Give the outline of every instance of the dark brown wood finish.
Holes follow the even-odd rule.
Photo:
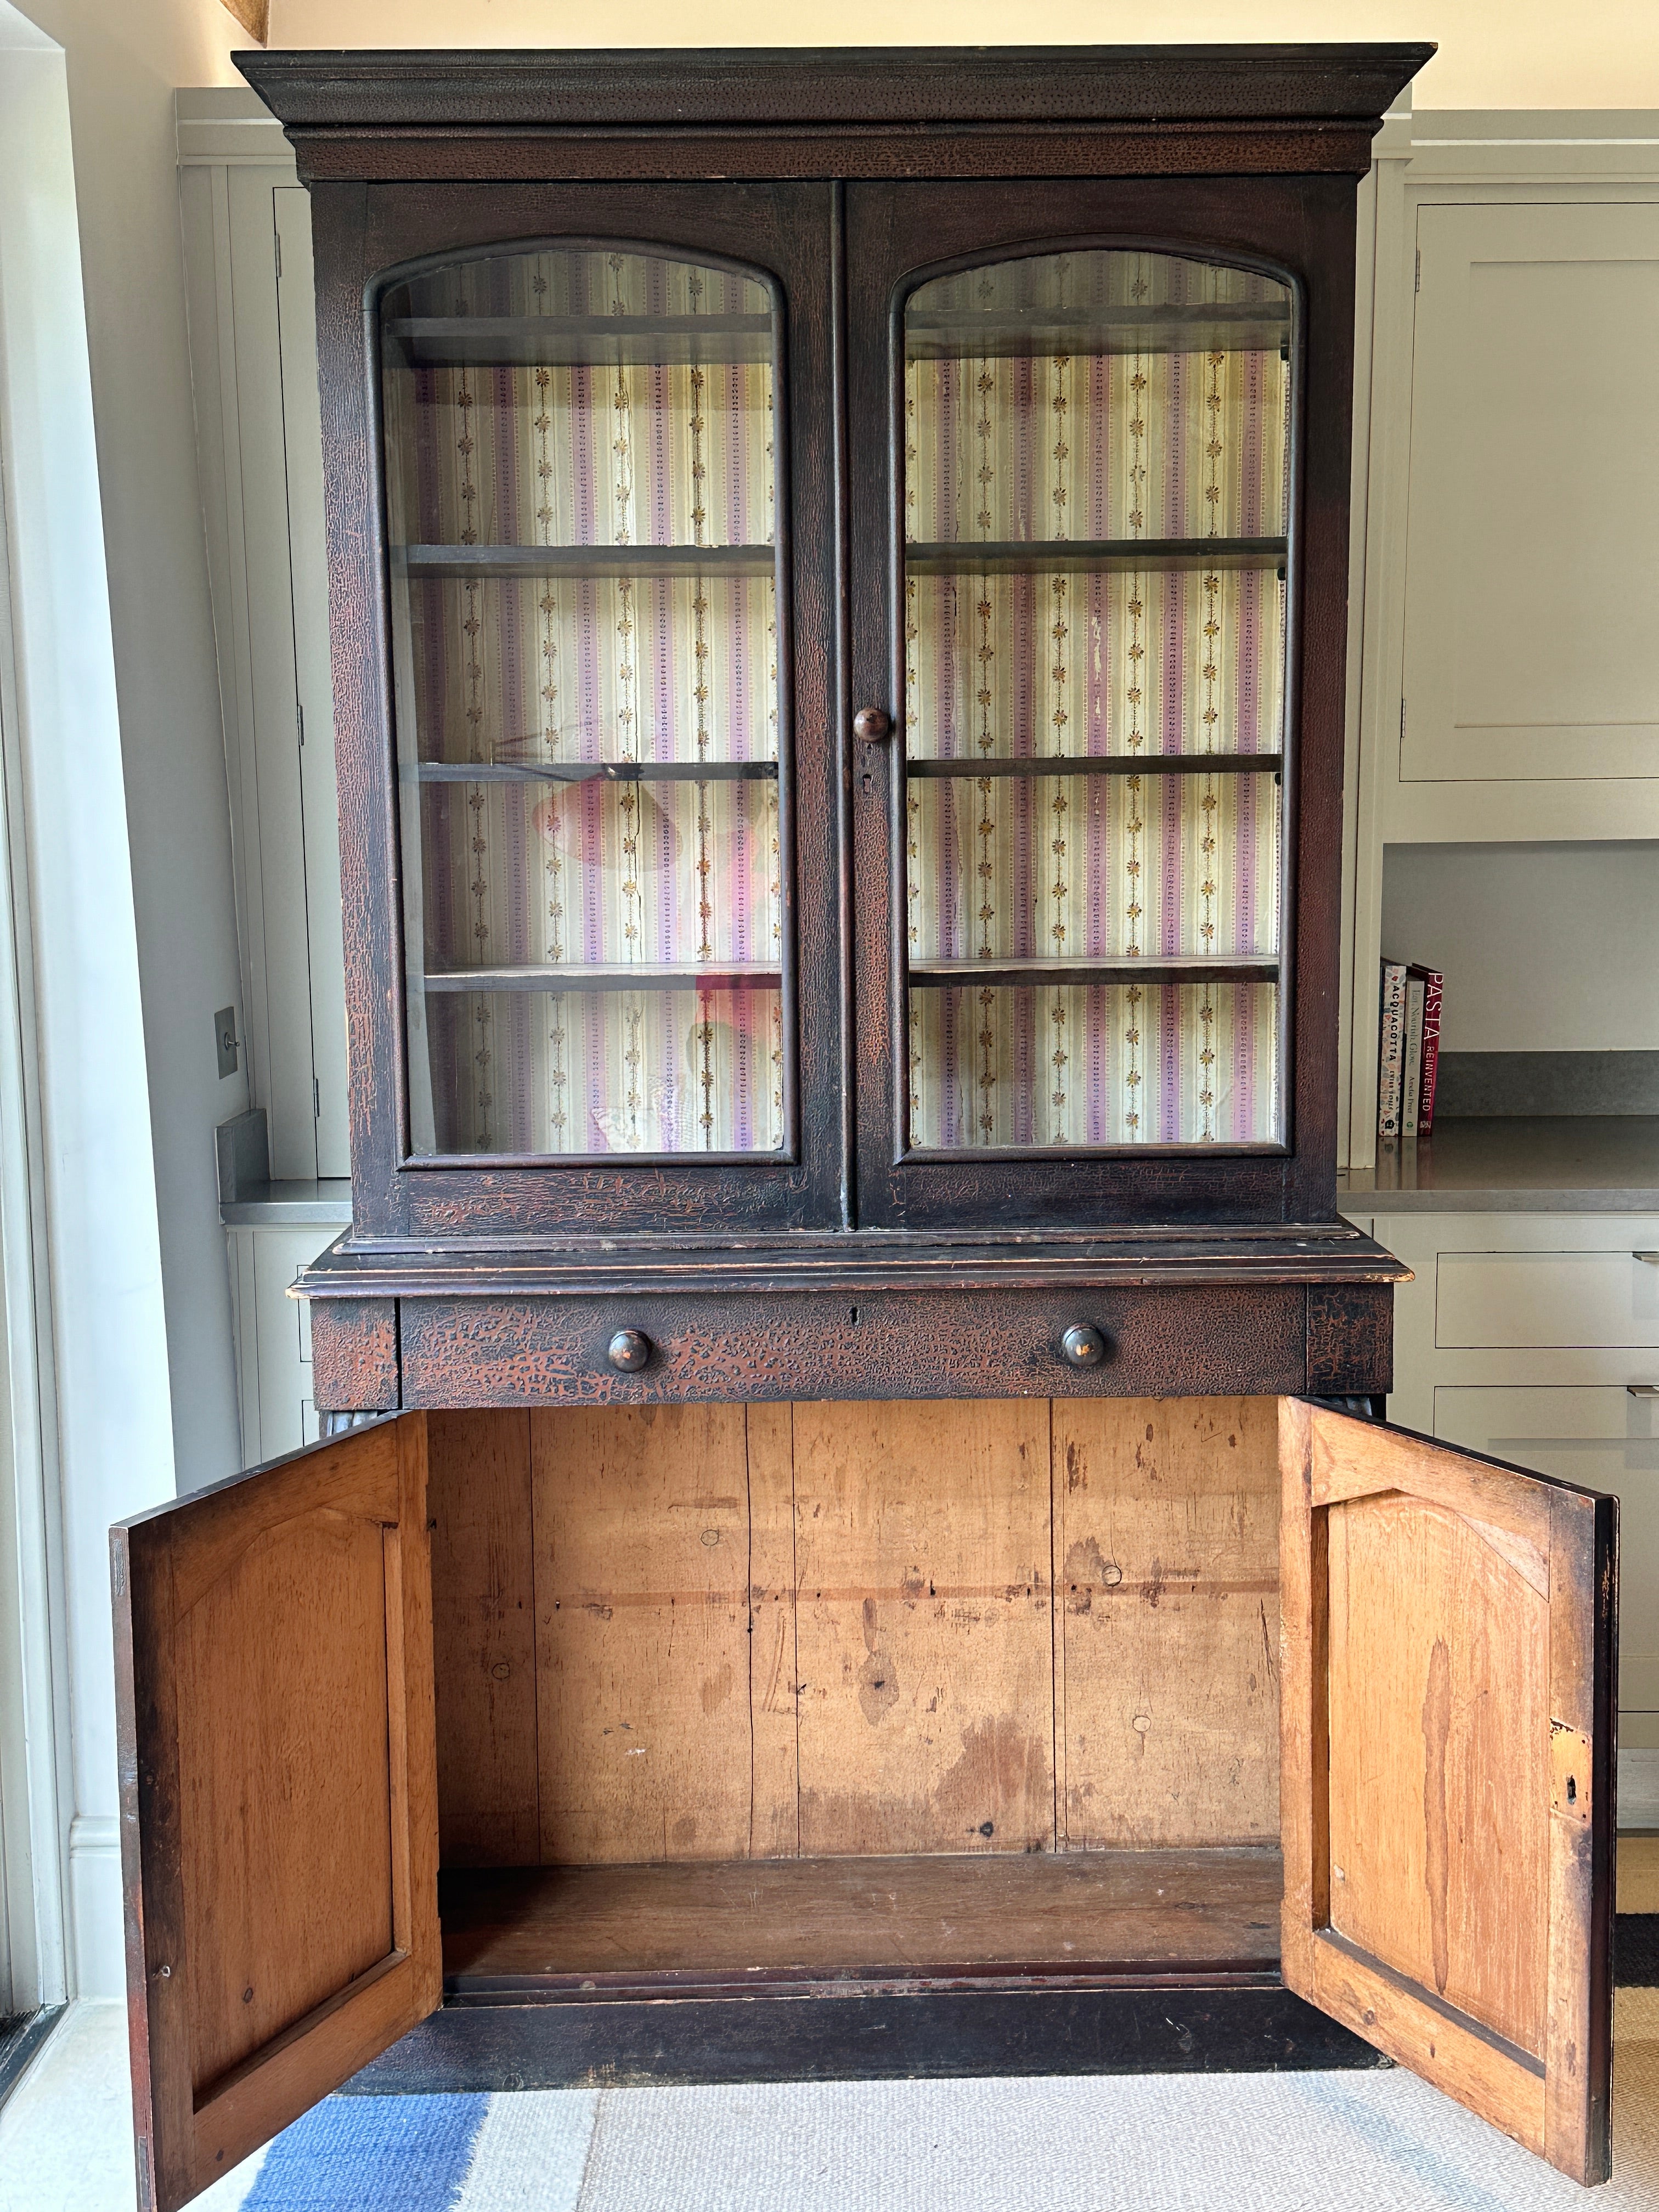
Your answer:
[[[835,1303],[819,1293],[725,1293],[714,1297],[654,1295],[514,1298],[507,1296],[410,1298],[400,1305],[404,1404],[430,1407],[627,1404],[949,1397],[1229,1395],[1305,1389],[1304,1292],[1295,1287],[1224,1285],[1205,1289],[1077,1291],[1066,1296],[1006,1291],[871,1293]],[[1080,1322],[1101,1330],[1108,1352],[1100,1365],[1074,1369],[1060,1350],[1065,1331]],[[621,1373],[607,1357],[611,1338],[620,1326],[642,1331],[652,1349],[642,1370]]]
[[[1364,171],[1377,120],[1433,47],[1395,46],[913,48],[556,52],[273,53],[240,57],[244,73],[289,127],[304,179],[363,178],[1064,176]]]
[[[667,1223],[781,1227],[834,1224],[841,1208],[839,949],[835,913],[836,749],[832,709],[834,501],[830,477],[830,188],[823,185],[520,186],[409,185],[367,187],[353,183],[314,187],[313,202],[344,902],[347,1006],[351,1040],[354,1220],[358,1233],[425,1237],[489,1231],[653,1228]],[[786,927],[793,937],[796,1030],[799,1142],[793,1163],[768,1157],[710,1166],[686,1158],[637,1166],[623,1156],[594,1164],[410,1162],[404,1101],[404,975],[378,401],[378,298],[411,264],[561,238],[648,246],[753,268],[777,280],[785,301],[783,403],[791,457],[779,514],[790,538],[791,605],[780,607],[783,777],[793,797],[794,867],[785,854]]]
[[[1354,185],[1350,178],[1078,181],[1059,203],[1048,185],[859,185],[849,187],[851,413],[866,434],[854,445],[853,695],[900,714],[903,698],[902,416],[903,299],[929,275],[1013,255],[1084,246],[1135,245],[1264,269],[1296,287],[1298,331],[1289,617],[1282,1030],[1286,1047],[1289,1152],[1217,1157],[1216,1152],[931,1155],[905,1152],[902,1108],[903,969],[894,913],[902,887],[903,741],[860,746],[854,784],[858,932],[854,988],[859,1032],[859,1190],[861,1222],[922,1229],[984,1218],[1066,1224],[1091,1219],[1322,1220],[1334,1212],[1337,988],[1352,326]]]
[[[320,1408],[337,1412],[395,1411],[399,1404],[399,1354],[397,1303],[392,1297],[371,1297],[330,1304],[319,1331],[313,1331],[312,1350],[313,1402]]]

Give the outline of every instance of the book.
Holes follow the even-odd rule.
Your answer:
[[[1385,1138],[1399,1137],[1401,1104],[1406,965],[1385,960],[1382,963],[1378,1100],[1378,1134]]]
[[[1417,1133],[1425,1137],[1432,1133],[1443,987],[1442,972],[1419,967],[1412,972],[1421,978],[1425,992]]]
[[[1401,1135],[1414,1140],[1418,1133],[1425,993],[1423,976],[1414,969],[1408,968],[1407,975],[1402,1065],[1402,1091],[1401,1114]]]

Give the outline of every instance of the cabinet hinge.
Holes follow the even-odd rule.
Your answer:
[[[319,1079],[313,1075],[313,1119],[320,1119],[320,1096]]]
[[[1420,247],[1416,250],[1415,259],[1414,292],[1420,292],[1421,282],[1421,253]]]
[[[1400,711],[1400,739],[1403,745],[1406,735],[1406,719],[1407,710],[1406,702],[1402,696]]]
[[[303,704],[296,700],[296,720],[299,744],[302,748],[306,743]]]
[[[274,234],[276,276],[280,283],[282,276],[282,258],[280,233]]]

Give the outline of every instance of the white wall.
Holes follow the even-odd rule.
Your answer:
[[[240,32],[213,0],[27,0],[27,11],[0,2],[0,388],[39,1032],[43,1179],[57,1387],[58,1507],[70,1746],[66,1802],[72,1988],[112,1996],[122,1987],[112,1670],[106,1540],[109,1522],[234,1468],[239,1458],[228,1274],[213,1185],[213,1124],[243,1103],[243,1085],[216,1079],[210,1018],[238,996],[227,798],[188,380],[172,108],[175,84],[226,77]]]
[[[213,1126],[246,1104],[244,1076],[219,1080],[213,1048],[213,1012],[240,1000],[225,763],[198,481],[185,325],[173,98],[177,85],[233,81],[232,51],[248,39],[216,0],[24,0],[26,14],[64,48],[116,665],[161,1233],[179,1487],[189,1490],[235,1467],[238,1434],[228,1273],[214,1183]]]
[[[1382,943],[1386,956],[1441,968],[1446,975],[1441,1046],[1448,1051],[1567,1051],[1659,1048],[1659,844],[1630,843],[1392,846],[1385,849]]]
[[[835,46],[1372,40],[1438,40],[1439,52],[1415,82],[1414,106],[1421,107],[1632,107],[1659,105],[1659,9],[1651,0],[1600,0],[1569,14],[1553,0],[1170,0],[1155,10],[1127,0],[1048,0],[1017,10],[993,0],[800,0],[783,9],[773,0],[717,0],[690,10],[671,0],[637,0],[625,11],[601,12],[563,0],[270,0],[270,45],[293,47]]]

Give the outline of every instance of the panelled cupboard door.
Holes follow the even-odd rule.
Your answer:
[[[1617,1501],[1300,1401],[1281,1401],[1283,1973],[1286,1985],[1582,2183],[1609,2174]]]
[[[367,1426],[112,1530],[130,2020],[140,2203],[146,2212],[173,2212],[380,2053],[441,2002],[435,1762],[425,1416],[415,1413]]]

